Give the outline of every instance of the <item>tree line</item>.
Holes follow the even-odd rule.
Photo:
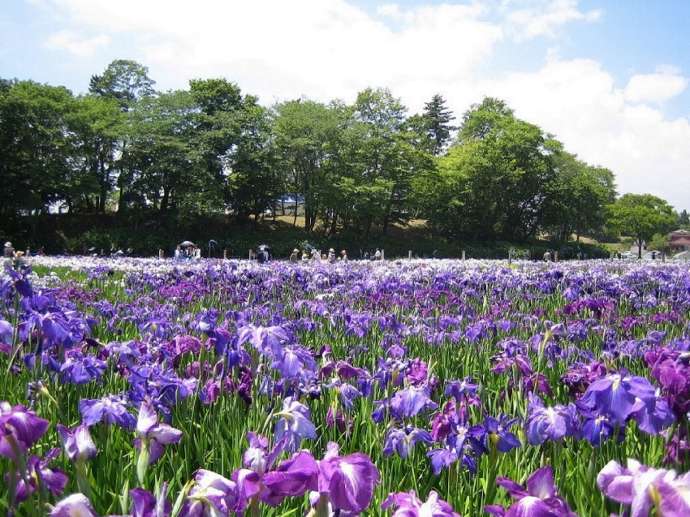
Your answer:
[[[392,225],[422,219],[434,233],[448,238],[526,240],[546,235],[562,240],[583,235],[601,237],[620,231],[643,240],[674,225],[678,217],[664,200],[648,195],[617,196],[614,174],[609,169],[585,163],[539,126],[517,118],[506,102],[488,97],[456,119],[441,95],[433,95],[421,113],[413,114],[387,89],[364,89],[351,104],[337,100],[327,103],[301,98],[266,107],[226,79],[195,79],[183,90],[157,91],[146,67],[134,61],[116,60],[91,78],[88,93],[74,96],[67,88],[28,81],[0,80],[0,218],[14,218],[60,210],[75,214],[140,211],[191,215],[228,214],[239,220],[259,219],[287,198],[299,200],[305,229],[332,235],[354,231],[367,237],[374,231],[386,234]]]

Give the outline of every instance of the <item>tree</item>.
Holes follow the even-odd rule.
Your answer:
[[[450,122],[455,119],[451,110],[447,107],[445,99],[439,94],[435,94],[430,101],[426,103],[422,117],[425,123],[426,132],[432,144],[431,151],[435,155],[439,155],[445,149],[446,145],[450,140],[451,132],[456,129]]]
[[[287,175],[288,190],[295,194],[300,193],[304,199],[304,226],[309,232],[314,229],[321,206],[322,197],[326,189],[328,162],[332,155],[335,140],[339,130],[339,115],[338,108],[334,106],[327,106],[318,102],[300,99],[282,103],[275,107],[274,137],[278,158]],[[295,210],[295,223],[297,214]]]
[[[134,61],[118,59],[111,62],[101,75],[93,75],[90,80],[89,92],[93,94],[115,99],[124,111],[129,110],[141,98],[153,95],[155,92],[153,87],[155,83],[148,75],[148,68]]]
[[[671,229],[677,220],[677,216],[670,205],[664,200],[650,194],[625,194],[609,207],[610,218],[611,224],[623,234],[633,237],[638,247],[638,258],[642,258],[642,250],[644,242],[649,240],[657,233],[665,233]]]
[[[455,236],[467,236],[475,239],[500,238],[520,240],[533,237],[543,225],[555,176],[553,157],[554,143],[537,126],[517,119],[502,101],[486,99],[481,104],[474,107],[464,116],[458,143],[450,148],[449,152],[438,160],[439,175],[421,183],[422,189],[432,196],[425,204],[436,207],[430,215],[431,223],[444,233]],[[439,181],[437,200],[429,182]]]
[[[67,88],[40,84],[30,81],[4,83],[0,91],[0,186],[0,217],[9,217],[21,213],[40,212],[59,200],[68,182],[71,158],[74,151],[70,137],[72,130],[69,123],[69,115],[75,110],[75,99]]]
[[[678,219],[678,225],[682,227],[686,227],[690,226],[690,215],[689,215],[687,210],[683,209],[680,213]]]
[[[614,202],[616,193],[613,173],[609,170],[601,167],[593,167],[580,160],[574,155],[565,151],[560,143],[554,143],[554,151],[552,158],[556,174],[549,193],[545,218],[545,227],[555,236],[564,241],[569,239],[574,232],[579,241],[581,235],[592,235],[602,233],[606,220],[606,206]]]

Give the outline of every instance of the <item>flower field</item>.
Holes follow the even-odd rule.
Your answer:
[[[0,279],[0,429],[0,514],[75,516],[91,515],[180,516],[268,515],[521,516],[690,515],[690,441],[687,414],[690,408],[690,270],[688,265],[595,261],[552,264],[486,261],[428,261],[258,264],[242,261],[203,261],[187,264],[141,259],[36,258],[29,269],[7,270]]]

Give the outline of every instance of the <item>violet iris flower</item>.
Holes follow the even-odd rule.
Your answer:
[[[15,501],[20,502],[25,501],[38,489],[44,489],[56,496],[61,495],[68,481],[68,476],[60,470],[50,468],[49,463],[53,461],[59,454],[59,449],[55,448],[50,451],[45,458],[40,458],[32,455],[27,462],[27,469],[25,475],[21,476],[15,487]]]
[[[63,499],[53,507],[49,515],[51,517],[99,517],[87,497],[80,493],[75,493]]]
[[[182,431],[164,423],[159,423],[156,411],[150,403],[145,401],[141,404],[136,426],[137,440],[137,447],[142,451],[146,450],[148,455],[148,464],[150,465],[155,463],[163,453],[165,445],[178,443],[182,437]]]
[[[287,397],[283,402],[283,408],[276,416],[280,417],[275,426],[274,431],[276,443],[285,439],[286,449],[292,451],[296,450],[304,439],[316,439],[316,429],[310,418],[310,412],[307,406],[299,402],[292,397]]]
[[[428,389],[425,387],[409,387],[395,393],[390,402],[390,409],[392,414],[396,419],[401,420],[407,418],[411,418],[423,411],[436,409],[439,406],[429,398]]]
[[[94,457],[97,453],[97,449],[90,434],[88,426],[84,424],[79,425],[73,429],[69,429],[61,424],[57,424],[57,430],[63,445],[66,454],[70,461],[77,462],[81,462]]]
[[[196,472],[193,485],[188,494],[179,514],[188,517],[227,516],[234,512],[237,504],[237,487],[236,483],[212,471],[201,469]]]
[[[515,448],[519,448],[521,444],[517,436],[509,430],[517,421],[517,419],[508,417],[507,415],[502,415],[497,419],[489,416],[485,418],[484,422],[480,427],[484,447],[489,450],[491,446],[495,446],[498,451],[505,453]]]
[[[690,515],[690,472],[678,477],[674,470],[657,469],[643,465],[632,459],[628,459],[626,468],[614,461],[610,461],[600,472],[597,477],[597,483],[600,489],[606,496],[615,501],[630,506],[630,517],[643,517],[651,514],[652,510],[656,508],[656,515],[672,517]]]
[[[167,483],[163,483],[157,497],[145,489],[137,488],[130,490],[129,493],[132,503],[131,504],[130,517],[168,517],[171,515],[172,507],[166,497],[167,493]]]
[[[403,459],[408,457],[413,450],[417,443],[431,444],[433,441],[429,432],[423,429],[416,428],[408,425],[403,428],[392,428],[387,432],[384,444],[383,453],[385,456],[392,455],[395,451]]]
[[[136,421],[135,417],[129,412],[125,398],[120,395],[107,395],[100,399],[82,399],[79,403],[79,409],[82,416],[83,423],[90,427],[102,421],[109,425],[115,424],[129,430],[135,429]]]
[[[417,497],[416,492],[412,491],[407,493],[403,492],[393,493],[388,496],[381,505],[382,509],[396,508],[391,517],[460,517],[447,502],[440,499],[435,491],[430,492],[426,501],[422,501]]]
[[[572,403],[567,406],[557,405],[550,407],[545,407],[540,398],[532,393],[529,393],[529,397],[528,412],[526,424],[526,432],[530,445],[538,445],[548,440],[556,441],[568,436],[573,436],[577,430],[577,421],[576,408]]]
[[[49,425],[48,421],[38,417],[32,410],[27,410],[24,406],[20,405],[12,407],[6,400],[0,403],[0,455],[4,456],[13,460],[18,461],[17,454],[23,454],[44,435]]]
[[[318,482],[318,489],[321,504],[325,497],[333,509],[350,512],[363,512],[369,505],[373,497],[373,492],[380,479],[379,471],[367,455],[358,452],[344,456],[339,456],[339,448],[337,444],[329,442],[325,456],[318,464],[319,471]]]
[[[554,483],[553,471],[550,465],[537,470],[529,476],[524,487],[510,479],[503,477],[497,478],[497,484],[506,490],[515,501],[510,507],[506,509],[498,505],[490,505],[485,507],[486,512],[498,517],[578,517],[575,513],[571,510],[566,501],[559,496]]]
[[[634,376],[625,376],[616,372],[596,380],[589,385],[585,393],[580,400],[581,405],[603,414],[610,415],[615,424],[622,425],[630,415],[643,408],[645,404],[652,402],[656,399],[654,387],[645,378]]]

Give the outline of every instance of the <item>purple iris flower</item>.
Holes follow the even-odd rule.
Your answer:
[[[565,500],[560,497],[554,484],[553,471],[550,465],[537,470],[529,476],[524,487],[507,478],[501,477],[497,478],[497,484],[506,490],[515,501],[507,510],[499,505],[491,505],[484,508],[486,512],[499,517],[577,517]]]
[[[381,505],[382,509],[396,508],[391,517],[461,517],[447,502],[440,499],[435,491],[430,491],[426,501],[422,501],[417,497],[416,492],[412,491],[407,493],[403,492],[393,493],[388,496]]]
[[[392,455],[395,451],[402,458],[407,458],[417,443],[431,444],[433,440],[429,432],[423,429],[416,428],[408,425],[403,428],[392,428],[387,432],[384,444],[383,452],[385,456]]]
[[[14,330],[12,324],[7,321],[3,319],[0,319],[0,344],[12,344],[13,334]]]
[[[411,418],[423,411],[436,409],[439,406],[429,398],[428,389],[425,387],[409,387],[395,393],[391,400],[390,405],[391,413],[396,419],[401,420],[407,418]]]
[[[362,453],[355,453],[340,457],[338,445],[330,441],[327,447],[327,451],[323,459],[318,462],[319,473],[318,480],[318,491],[322,505],[325,499],[334,510],[359,513],[364,511],[370,504],[373,497],[374,490],[380,479],[378,470],[369,457]]]
[[[610,374],[603,378],[593,382],[579,401],[578,404],[587,410],[608,416],[614,425],[622,426],[630,418],[636,420],[640,429],[650,434],[657,434],[672,424],[676,420],[665,400],[657,396],[655,389],[648,380],[641,377],[617,374]]]
[[[241,345],[248,342],[252,344],[259,352],[265,353],[272,350],[277,356],[282,346],[282,344],[290,340],[290,336],[284,328],[279,326],[272,326],[268,327],[256,326],[249,324],[238,329],[238,335],[237,344]]]
[[[316,429],[310,418],[310,412],[307,406],[299,402],[292,397],[287,397],[283,402],[283,407],[281,411],[275,415],[279,417],[274,429],[275,439],[277,443],[285,439],[286,449],[290,451],[297,450],[303,439],[316,439]]]
[[[657,469],[646,466],[633,459],[628,459],[626,468],[614,461],[610,461],[600,472],[597,477],[597,483],[601,491],[608,497],[616,502],[630,506],[630,517],[641,517],[649,515],[655,510],[655,515],[666,516],[681,516],[690,515],[690,500],[687,496],[690,491],[690,472],[678,477],[674,470]]]
[[[311,353],[303,347],[297,346],[285,346],[272,364],[273,368],[279,370],[283,378],[304,378],[315,377],[316,373],[316,363]]]
[[[454,397],[458,402],[465,399],[473,399],[477,394],[479,387],[470,376],[462,380],[452,380],[446,381],[445,394]]]
[[[65,382],[76,384],[86,384],[101,377],[105,371],[107,366],[105,362],[90,355],[85,355],[77,351],[68,353],[60,368],[61,379]]]
[[[38,417],[33,411],[27,410],[23,405],[19,405],[12,407],[6,400],[0,403],[0,455],[17,461],[16,453],[23,454],[44,435],[49,425],[48,421]]]
[[[234,512],[238,501],[237,488],[236,483],[212,471],[201,469],[196,472],[193,485],[187,495],[186,500],[181,509],[180,515],[191,517],[220,516],[227,516]]]
[[[90,427],[102,421],[109,425],[115,424],[129,430],[133,430],[136,424],[136,419],[128,410],[127,404],[125,398],[120,395],[107,395],[100,399],[82,399],[79,403],[79,409],[82,416],[83,423]]]
[[[136,426],[137,440],[137,446],[141,451],[145,450],[148,455],[148,464],[150,465],[155,463],[163,453],[165,445],[178,443],[182,437],[183,432],[164,423],[159,423],[156,411],[150,403],[145,401],[141,404]]]
[[[87,497],[80,493],[75,493],[63,499],[53,507],[49,515],[51,517],[99,517]]]
[[[15,500],[19,502],[26,501],[37,489],[44,489],[56,496],[61,495],[68,481],[68,476],[60,470],[50,468],[49,465],[59,454],[59,449],[56,448],[51,450],[43,459],[32,455],[28,460],[26,464],[27,469],[25,475],[21,476],[15,487]]]
[[[63,445],[66,454],[70,461],[77,462],[82,462],[88,459],[95,457],[97,453],[97,449],[90,434],[88,425],[82,424],[73,429],[69,429],[61,424],[57,424],[57,430]]]
[[[304,495],[308,491],[318,489],[318,477],[319,471],[318,464],[309,451],[302,451],[295,454],[290,458],[280,463],[276,469],[267,473],[263,478],[263,484],[266,488],[266,493],[262,495],[262,500],[268,504],[275,506],[279,504],[287,497],[296,497]]]
[[[581,404],[586,407],[611,416],[614,422],[619,425],[624,423],[630,415],[640,410],[647,404],[655,401],[656,397],[654,388],[647,380],[641,377],[624,375],[617,373],[608,375],[591,383],[580,400]]]
[[[532,393],[529,393],[529,398],[528,411],[526,423],[526,432],[530,445],[538,445],[548,440],[556,441],[568,436],[573,436],[577,430],[577,419],[576,408],[572,403],[567,406],[557,405],[550,407],[545,407],[540,398]]]
[[[521,444],[517,436],[510,431],[510,428],[517,422],[517,418],[511,418],[506,415],[501,415],[498,419],[491,417],[486,417],[480,428],[483,440],[482,440],[484,447],[488,450],[491,446],[495,446],[498,451],[505,453],[515,448],[519,448]]]
[[[167,483],[163,483],[157,497],[145,489],[137,488],[128,491],[132,502],[130,513],[131,517],[168,517],[171,515],[172,507],[170,503],[167,499]]]
[[[606,415],[589,414],[591,415],[587,415],[582,425],[581,436],[588,441],[595,447],[597,447],[614,435],[616,427]],[[623,426],[618,428],[619,430],[619,438],[623,439],[625,427]]]

